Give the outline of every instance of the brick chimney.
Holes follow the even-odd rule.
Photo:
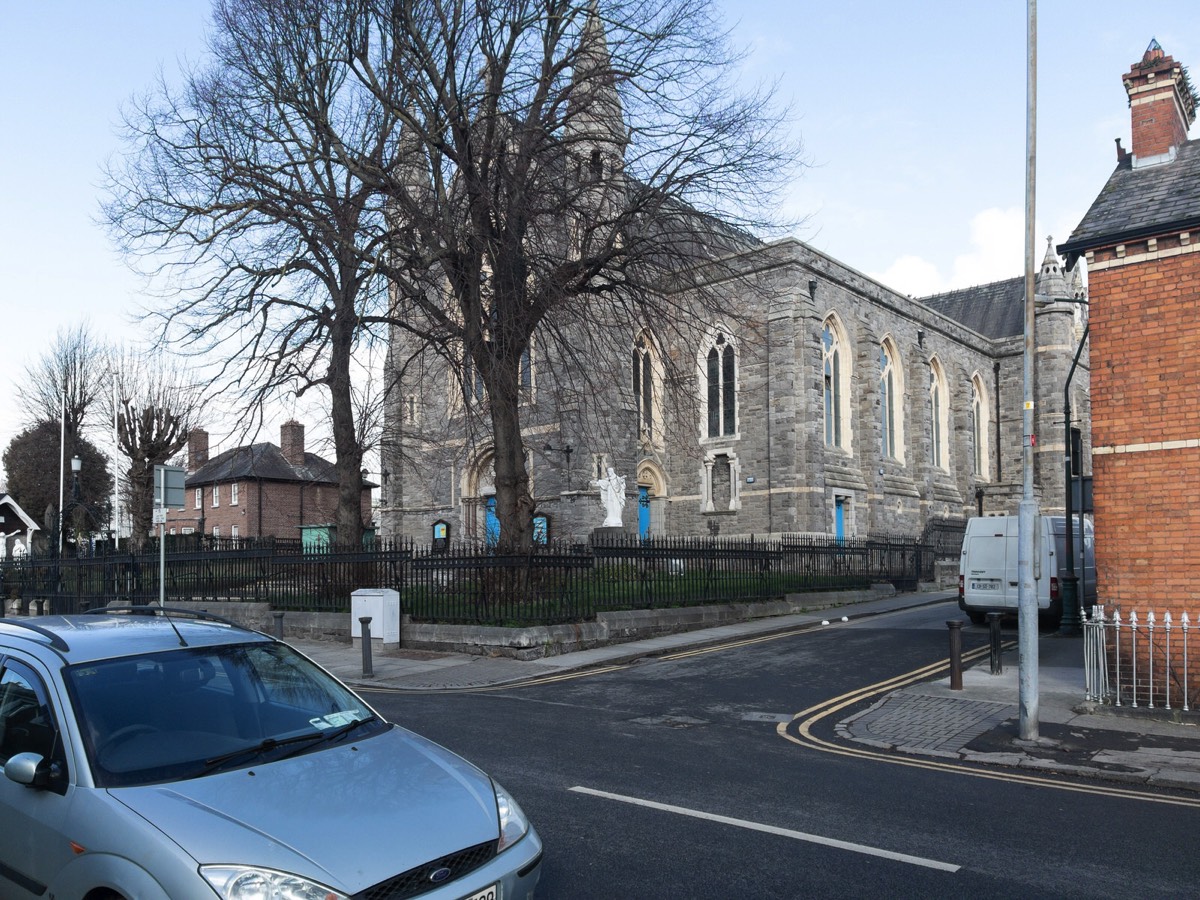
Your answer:
[[[189,432],[187,448],[188,468],[189,473],[194,472],[206,464],[209,458],[209,435],[204,429],[194,428]]]
[[[305,463],[305,429],[304,425],[295,420],[290,420],[281,426],[281,437],[280,446],[282,454],[287,462],[294,467],[302,467]]]
[[[1133,65],[1123,79],[1130,103],[1132,131],[1132,164],[1135,168],[1167,162],[1174,159],[1178,147],[1186,141],[1189,128],[1194,120],[1196,99],[1183,67],[1166,54],[1156,40],[1152,40],[1141,61]]]

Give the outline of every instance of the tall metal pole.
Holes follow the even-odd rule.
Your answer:
[[[65,499],[65,468],[66,462],[65,451],[66,423],[65,419],[66,397],[66,386],[64,380],[60,402],[60,464],[58,522],[57,554],[61,558],[63,543],[63,532],[65,524],[65,518],[63,514],[63,510]]]
[[[1036,95],[1036,41],[1037,31],[1036,0],[1027,0],[1028,17],[1027,38],[1027,147],[1025,215],[1025,288],[1023,378],[1024,390],[1022,467],[1023,471],[1023,492],[1019,506],[1018,535],[1019,689],[1019,730],[1022,740],[1036,740],[1039,736],[1038,640],[1038,603],[1033,575],[1034,533],[1038,512],[1033,479],[1035,435],[1034,429],[1035,269]]]

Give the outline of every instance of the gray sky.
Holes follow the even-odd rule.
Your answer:
[[[1026,78],[1026,4],[1019,1],[897,3],[892,0],[716,0],[739,44],[747,47],[746,79],[778,82],[812,165],[781,200],[788,215],[805,221],[797,237],[903,292],[919,295],[1019,275],[1023,271]],[[121,102],[150,85],[160,66],[170,75],[183,57],[200,58],[209,0],[42,0],[5,6],[6,46],[0,58],[0,83],[5,86],[0,144],[0,265],[6,345],[0,353],[0,449],[22,428],[15,396],[26,369],[60,330],[87,318],[97,333],[112,340],[137,340],[142,284],[123,264],[97,222],[101,165],[118,147],[113,128]],[[1121,78],[1154,37],[1182,64],[1200,64],[1200,4],[1132,4],[1110,0],[1043,0],[1039,9],[1039,84],[1037,202],[1038,262],[1048,234],[1065,241],[1115,166],[1114,137],[1129,145],[1129,116]]]

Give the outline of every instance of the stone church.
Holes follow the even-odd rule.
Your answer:
[[[1015,513],[1022,490],[1022,452],[1024,281],[1022,277],[924,298],[907,297],[796,239],[760,243],[749,239],[733,250],[724,266],[756,275],[731,289],[729,318],[714,316],[696,346],[666,346],[652,327],[627,335],[626,379],[578,396],[546,388],[553,377],[561,379],[564,361],[539,358],[536,338],[521,373],[523,444],[535,502],[535,534],[539,539],[582,541],[606,518],[598,489],[609,468],[625,479],[624,531],[631,535],[766,537],[797,534],[919,537],[933,524],[978,514]],[[489,436],[466,427],[466,405],[476,400],[470,373],[451,372],[443,355],[416,352],[396,330],[389,359],[406,361],[388,371],[379,519],[383,536],[488,543],[499,536]],[[1036,279],[1035,484],[1043,512],[1064,510],[1064,386],[1070,373],[1071,429],[1087,455],[1090,415],[1085,293],[1080,269],[1066,271],[1049,247]],[[694,362],[680,403],[664,383],[664,354]],[[604,98],[605,111],[621,110],[615,92]]]

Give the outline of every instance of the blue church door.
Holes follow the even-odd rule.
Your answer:
[[[643,539],[648,537],[650,533],[650,507],[649,486],[638,485],[638,515],[639,537]]]
[[[487,547],[494,547],[498,544],[500,536],[500,523],[496,511],[496,498],[494,495],[486,498],[485,539],[485,543]]]
[[[836,538],[839,543],[843,542],[845,538],[845,498],[838,496],[835,500],[835,534]]]

